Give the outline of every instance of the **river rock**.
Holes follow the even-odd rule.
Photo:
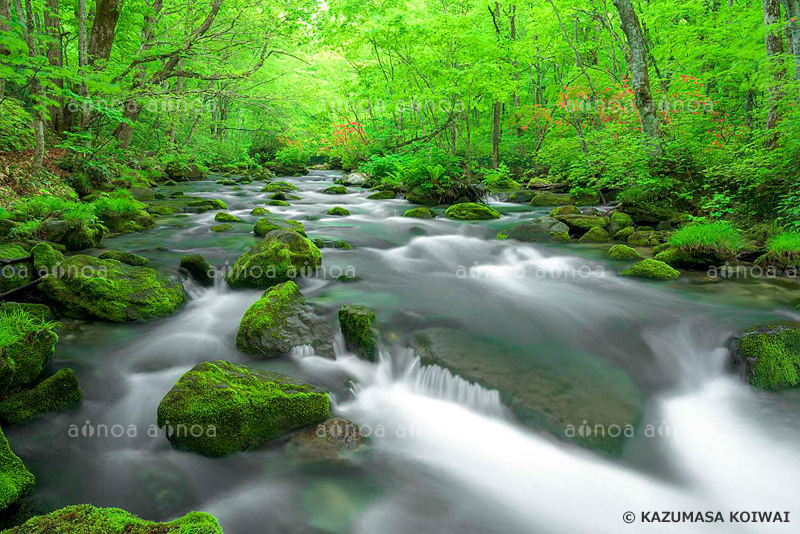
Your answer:
[[[21,460],[13,452],[1,429],[0,430],[0,511],[4,510],[19,499],[33,490],[35,483],[35,478],[26,468]],[[5,531],[19,534],[30,534],[35,531],[27,530],[12,529],[11,531]]]
[[[440,204],[437,200],[431,196],[430,192],[420,187],[418,187],[411,190],[406,193],[406,200],[411,203],[424,205],[427,206],[434,206]]]
[[[630,215],[621,212],[615,211],[609,217],[609,232],[614,235],[621,230],[634,226],[634,222]]]
[[[323,194],[334,195],[342,195],[350,193],[345,186],[336,185],[327,188],[321,191]]]
[[[503,231],[498,234],[498,239],[513,239],[524,242],[569,242],[570,239],[568,226],[561,222],[551,217],[543,217],[527,221],[513,228]]]
[[[652,259],[645,259],[632,266],[625,269],[620,272],[621,276],[626,276],[659,280],[674,280],[680,277],[680,272],[674,269],[664,262]]]
[[[726,261],[731,261],[733,257],[711,251],[683,250],[675,247],[669,247],[656,253],[655,259],[662,261],[674,267],[695,270],[707,271],[709,267],[724,265]]]
[[[172,314],[184,304],[186,299],[183,286],[159,272],[147,267],[136,267],[127,265],[115,260],[103,260],[85,255],[78,255],[66,258],[59,268],[59,276],[46,277],[40,285],[40,289],[61,308],[64,313],[73,316],[87,316],[114,322],[143,321],[162,317]]]
[[[220,212],[215,214],[214,220],[218,222],[228,223],[235,222],[241,222],[241,219],[229,213],[224,212]]]
[[[327,215],[336,216],[348,216],[351,214],[350,211],[342,207],[331,207],[326,213]]]
[[[206,258],[200,254],[190,254],[182,257],[180,261],[179,269],[186,272],[195,282],[204,287],[210,287],[214,285],[214,277],[213,268]]]
[[[285,448],[288,457],[295,461],[312,463],[319,462],[341,462],[346,461],[364,448],[365,440],[358,425],[346,419],[340,418],[331,418],[316,426],[293,437],[287,444]]]
[[[257,236],[265,236],[272,231],[280,229],[294,231],[304,236],[306,236],[305,228],[302,222],[294,220],[286,220],[275,217],[266,217],[260,219],[255,223],[253,231]]]
[[[459,220],[482,220],[499,219],[502,215],[495,209],[486,205],[470,202],[466,202],[452,205],[446,209],[445,214],[447,218]]]
[[[129,233],[143,231],[154,228],[156,224],[151,214],[146,211],[143,204],[142,209],[137,211],[108,211],[98,215],[100,220],[111,232],[118,233]]]
[[[554,217],[568,226],[570,230],[570,233],[583,234],[595,227],[605,229],[608,223],[605,218],[595,215],[584,215],[560,214]]]
[[[210,457],[219,457],[255,448],[270,440],[292,431],[322,422],[330,416],[330,402],[327,393],[313,386],[295,381],[287,376],[223,361],[200,363],[183,375],[159,404],[157,415],[158,426],[166,431],[166,435],[174,447],[195,452]]]
[[[642,259],[642,256],[633,248],[629,247],[625,245],[613,245],[607,252],[607,256],[612,259],[619,260],[623,260]]]
[[[37,384],[32,389],[20,392],[0,401],[0,422],[4,425],[14,425],[35,417],[41,414],[58,411],[80,403],[82,399],[82,393],[76,374],[70,369],[62,369],[52,376]]]
[[[288,230],[273,230],[267,234],[263,240],[259,242],[237,259],[226,275],[226,279],[233,288],[244,288],[265,289],[273,285],[284,282],[314,270],[322,264],[322,256],[318,248],[312,241],[296,232]]]
[[[55,249],[48,243],[44,242],[40,242],[31,249],[31,255],[33,262],[33,266],[36,272],[40,276],[54,272],[58,265],[64,260],[64,256],[60,251]]]
[[[397,194],[393,191],[385,190],[387,191],[379,191],[372,194],[367,197],[367,199],[376,200],[385,200],[394,199]]]
[[[638,229],[628,235],[627,243],[632,246],[657,246],[660,242],[657,235],[654,231],[643,231]]]
[[[602,228],[596,226],[589,229],[579,240],[579,242],[584,243],[596,243],[609,242],[611,239],[607,231]]]
[[[365,174],[357,172],[353,172],[344,176],[339,183],[344,186],[356,186],[360,187],[364,186],[369,183],[369,178]]]
[[[537,193],[531,201],[531,205],[535,207],[557,206],[573,204],[573,200],[570,194],[561,194],[548,191]]]
[[[331,327],[317,316],[305,300],[296,283],[291,280],[268,289],[245,313],[240,324],[236,339],[236,345],[242,352],[267,357],[275,357],[289,353],[294,346],[311,345],[317,354],[330,357],[335,357],[333,346],[334,333]]]
[[[208,514],[199,512],[191,512],[182,517],[169,522],[160,523],[144,520],[124,510],[116,508],[99,508],[89,505],[83,504],[63,508],[45,515],[37,515],[23,524],[5,531],[5,534],[147,534],[224,534],[216,518]]]
[[[131,196],[135,199],[139,201],[151,201],[155,199],[155,194],[152,188],[148,187],[132,187],[130,190]]]
[[[288,182],[282,181],[278,181],[274,182],[271,182],[262,187],[261,192],[292,192],[298,190],[298,188],[292,184]]]
[[[418,207],[409,209],[404,212],[403,217],[412,218],[427,219],[431,219],[436,217],[436,212],[430,208],[424,207]]]
[[[116,250],[110,250],[102,253],[97,257],[102,260],[109,259],[116,260],[131,266],[143,266],[149,263],[148,259],[140,255],[126,251]]]
[[[341,329],[347,348],[362,358],[371,361],[377,361],[379,348],[379,332],[374,328],[375,314],[371,309],[358,305],[345,305],[340,308],[338,315]]]
[[[183,164],[179,162],[169,162],[165,168],[165,173],[169,179],[175,182],[198,181],[203,180],[204,174],[202,170],[195,163]]]
[[[106,228],[99,224],[87,224],[83,222],[71,222],[60,220],[47,219],[40,224],[40,232],[45,240],[65,245],[69,251],[78,251],[97,247],[106,233]]]
[[[0,396],[7,392],[12,392],[33,382],[40,374],[52,357],[58,338],[53,329],[56,325],[47,321],[23,307],[4,306],[0,312],[0,328],[3,332],[2,340],[3,344],[0,348]]]
[[[797,387],[800,383],[800,328],[792,328],[784,326],[764,326],[740,334],[733,339],[731,348],[732,364],[749,383],[755,387],[771,390],[777,390]]]

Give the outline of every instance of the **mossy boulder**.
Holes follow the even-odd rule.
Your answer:
[[[253,216],[264,216],[270,214],[269,210],[265,208],[261,207],[257,207],[252,210],[251,209],[250,215]]]
[[[167,163],[164,170],[167,177],[175,182],[200,181],[204,179],[205,174],[199,166],[193,163],[186,163],[174,161]]]
[[[568,242],[570,239],[567,225],[551,217],[543,217],[527,221],[515,227],[503,231],[498,235],[498,239],[507,239],[509,238],[525,242]]]
[[[755,387],[771,390],[776,390],[797,387],[800,383],[800,329],[783,326],[764,326],[742,334],[734,338],[732,345],[732,359],[734,367],[739,369],[740,373]]]
[[[662,221],[676,220],[679,216],[678,211],[671,207],[666,200],[655,200],[633,199],[629,197],[622,201],[621,211],[630,215],[636,224],[640,225],[651,224],[656,224]]]
[[[143,266],[149,263],[148,259],[140,255],[130,252],[118,250],[109,250],[100,254],[97,258],[104,260],[109,259],[116,260],[122,263],[132,266]]]
[[[515,191],[510,194],[508,198],[509,202],[521,204],[529,204],[533,199],[536,196],[537,192],[528,190],[522,190],[520,191]]]
[[[227,273],[226,279],[233,288],[244,288],[265,289],[272,286],[312,272],[322,264],[322,257],[320,251],[312,241],[296,232],[289,230],[273,230],[266,235],[264,240],[256,244],[247,252],[238,258]]]
[[[621,271],[620,275],[658,280],[674,280],[680,277],[680,272],[674,269],[664,262],[652,259],[645,259]]]
[[[329,249],[352,250],[353,248],[351,244],[344,240],[339,239],[321,238],[313,238],[312,241],[317,247],[321,249],[325,248]]]
[[[0,401],[0,423],[7,425],[17,424],[42,414],[61,410],[80,403],[82,399],[82,393],[76,374],[70,369],[61,369],[55,374],[37,384],[31,389],[14,394]]]
[[[20,288],[32,282],[36,279],[37,272],[34,267],[33,258],[30,252],[20,244],[15,244],[0,244],[0,258],[7,264],[2,266],[2,276],[0,276],[0,292],[5,292]]]
[[[334,207],[329,209],[326,213],[327,215],[336,216],[347,216],[351,215],[350,211],[342,207]]]
[[[558,215],[554,218],[569,226],[570,233],[582,234],[593,228],[598,228],[605,229],[608,223],[605,218],[595,215],[570,215]]]
[[[255,448],[270,440],[285,434],[326,420],[330,414],[330,401],[327,393],[313,386],[296,381],[287,376],[224,361],[213,361],[199,364],[183,375],[160,403],[157,412],[157,425],[165,430],[170,443],[177,448],[191,451],[210,457],[220,457]]]
[[[295,462],[309,463],[326,462],[345,462],[364,448],[366,441],[359,426],[351,421],[341,418],[331,418],[308,430],[301,433],[294,437],[287,443],[285,450],[288,458]]]
[[[430,192],[422,188],[418,187],[411,190],[406,193],[406,199],[407,201],[415,204],[419,204],[427,206],[434,206],[438,204],[437,200],[431,196]]]
[[[131,187],[130,190],[131,195],[135,200],[142,201],[149,201],[154,200],[155,194],[152,188],[148,187]]]
[[[409,209],[404,212],[403,217],[412,218],[427,219],[431,219],[436,217],[436,212],[430,208],[424,207],[418,207]]]
[[[116,508],[99,508],[86,504],[66,507],[45,515],[35,516],[23,524],[5,531],[5,534],[188,534],[224,534],[216,518],[208,514],[199,512],[191,512],[182,517],[169,522],[161,523],[144,520],[124,510]]]
[[[0,511],[5,509],[18,500],[33,490],[35,483],[35,477],[29,472],[20,459],[13,452],[1,429],[0,430]],[[5,532],[16,532],[16,534],[29,534],[36,531],[24,530],[17,530],[22,527]],[[53,532],[62,532],[60,531],[50,531]]]
[[[655,232],[651,231],[646,231],[636,230],[628,236],[627,243],[632,246],[657,246],[660,242]]]
[[[266,204],[273,206],[281,206],[283,207],[290,206],[290,203],[285,201],[277,200],[271,200]]]
[[[564,216],[569,215],[583,215],[579,208],[573,205],[557,206],[551,210],[550,215],[552,217]]]
[[[625,245],[613,245],[607,252],[607,256],[612,259],[617,260],[623,260],[642,259],[642,256],[635,249]]]
[[[598,192],[594,190],[588,189],[590,190],[583,190],[577,193],[573,192],[571,195],[574,204],[578,206],[593,206],[597,205],[601,203],[601,198]]]
[[[221,224],[215,225],[210,228],[210,231],[220,233],[229,231],[233,229],[232,225],[227,223],[223,223]]]
[[[292,192],[298,190],[296,186],[288,182],[282,181],[277,181],[275,182],[271,182],[262,187],[261,192]]]
[[[580,237],[579,242],[584,243],[602,243],[611,241],[611,238],[606,230],[602,228],[598,227],[592,227],[582,236]]]
[[[302,222],[294,220],[285,220],[274,217],[260,218],[255,224],[253,231],[257,235],[262,237],[275,230],[280,230],[278,229],[294,231],[304,236],[306,236],[305,228]]]
[[[79,251],[97,247],[107,232],[107,228],[100,224],[88,224],[81,221],[75,222],[49,219],[42,222],[40,226],[40,231],[45,240],[65,245],[69,251]]]
[[[241,222],[241,219],[231,214],[224,212],[220,212],[215,215],[214,220],[218,222],[228,223],[233,222]]]
[[[33,313],[26,307],[5,305],[0,312],[0,371],[0,396],[30,384],[38,377],[53,355],[58,338],[53,329],[58,325]]]
[[[731,258],[721,254],[716,254],[711,251],[684,250],[676,247],[669,247],[655,255],[655,259],[662,261],[674,267],[695,270],[706,270],[710,267],[723,265]]]
[[[367,199],[374,200],[385,200],[394,199],[397,194],[393,191],[378,191],[368,196]]]
[[[272,194],[269,198],[273,200],[287,201],[298,200],[302,197],[286,192],[277,192]]]
[[[339,185],[335,185],[337,186],[332,186],[322,190],[322,194],[335,195],[344,195],[350,193],[346,187]]]
[[[145,209],[145,205],[141,204],[142,209],[127,211],[116,211],[108,210],[98,214],[98,218],[107,229],[114,233],[128,233],[144,231],[154,228],[156,224],[151,214]]]
[[[152,215],[161,216],[166,216],[175,214],[175,210],[171,207],[163,205],[152,205],[147,207],[146,211]]]
[[[502,215],[495,209],[486,205],[470,202],[466,202],[452,205],[446,209],[445,214],[447,218],[459,220],[482,220],[499,219]]]
[[[144,321],[171,315],[185,303],[186,297],[182,285],[153,269],[127,265],[115,260],[103,260],[85,255],[77,255],[65,259],[60,266],[58,277],[46,277],[40,285],[41,290],[60,307],[65,314],[85,316],[115,322]]]
[[[333,331],[327,324],[316,316],[313,310],[306,302],[296,283],[291,280],[268,289],[246,312],[242,319],[237,333],[236,344],[241,352],[268,357],[274,357],[289,353],[294,346],[311,345],[317,354],[331,357],[335,355],[333,348]]]
[[[200,254],[191,254],[182,256],[179,267],[180,270],[186,273],[196,282],[200,285],[206,287],[210,287],[214,285],[214,275],[213,268],[206,258]]]
[[[609,229],[612,234],[615,234],[621,230],[634,226],[634,222],[632,218],[628,214],[618,211],[614,211],[609,217]]]
[[[614,239],[620,241],[627,242],[630,237],[636,230],[632,227],[628,227],[617,231],[614,235]]]
[[[573,204],[572,196],[568,194],[563,194],[547,191],[536,194],[531,201],[531,205],[535,207],[558,206],[569,205]]]
[[[375,314],[371,309],[358,305],[345,305],[340,308],[338,315],[340,326],[347,348],[362,358],[371,361],[377,361],[379,347],[379,338],[378,331],[374,328]]]

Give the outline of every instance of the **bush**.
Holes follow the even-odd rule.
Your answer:
[[[123,219],[132,217],[136,215],[145,208],[145,205],[134,199],[128,190],[118,189],[108,195],[98,199],[91,204],[97,217],[102,220],[111,219]]]
[[[283,167],[305,167],[308,157],[300,147],[294,146],[288,146],[279,150],[275,155],[275,162]]]
[[[734,257],[744,244],[744,240],[740,231],[726,221],[691,224],[680,229],[670,238],[669,244],[684,252],[711,253],[725,257]]]
[[[96,221],[96,217],[94,211],[94,207],[90,204],[75,202],[52,196],[37,196],[26,199],[20,199],[12,206],[13,210],[19,212],[19,218],[24,222],[32,220],[43,220],[49,218],[57,219],[74,222],[79,222],[92,223]]]

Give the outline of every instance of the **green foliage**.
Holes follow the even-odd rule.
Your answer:
[[[109,194],[98,199],[93,202],[94,213],[102,220],[117,218],[127,218],[132,217],[145,208],[144,204],[134,199],[129,190],[121,189],[117,189]]]
[[[21,102],[12,98],[4,98],[0,104],[0,153],[15,151],[24,151],[32,149],[34,144],[34,139],[33,130],[29,127],[32,122],[32,118],[29,113],[25,110]]]
[[[680,277],[680,272],[663,262],[652,259],[645,259],[621,271],[620,274],[624,276],[644,278],[665,281],[674,280]]]
[[[50,218],[63,220],[71,222],[93,223],[97,220],[93,205],[66,200],[52,196],[36,196],[19,200],[12,205],[12,209],[19,213],[18,217],[21,221],[42,220]]]
[[[490,190],[497,189],[512,189],[519,188],[520,184],[511,178],[509,167],[502,162],[497,169],[482,169],[481,173],[483,176],[483,183],[486,188]]]
[[[301,147],[295,146],[286,146],[278,151],[275,155],[275,162],[284,167],[304,167],[309,159]]]
[[[767,241],[767,247],[768,251],[777,255],[793,255],[800,254],[800,233],[794,232],[783,232]]]
[[[741,231],[725,220],[716,222],[696,223],[684,226],[671,236],[669,243],[674,247],[684,252],[714,253],[721,256],[734,257],[745,243]]]
[[[797,386],[800,381],[800,329],[779,328],[773,331],[759,332],[746,334],[737,340],[738,349],[742,359],[752,359],[753,363],[750,375],[750,381],[752,385],[766,389],[777,389]]]

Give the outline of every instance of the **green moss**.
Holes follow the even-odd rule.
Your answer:
[[[638,230],[631,233],[627,239],[627,243],[632,246],[657,246],[660,242],[654,231],[640,231]]]
[[[449,207],[445,212],[447,218],[459,220],[482,220],[497,219],[501,217],[500,213],[492,207],[481,204],[468,202],[468,203],[455,204]]]
[[[270,214],[270,211],[265,208],[261,207],[257,207],[252,210],[251,209],[250,215],[253,216],[262,216]]]
[[[294,231],[304,236],[306,235],[304,225],[302,222],[293,220],[284,220],[273,217],[266,217],[258,220],[254,226],[253,232],[259,236],[266,236],[270,231],[281,229]]]
[[[266,203],[269,205],[276,206],[290,206],[290,203],[285,201],[277,200],[272,200]]]
[[[179,268],[189,274],[196,282],[202,286],[207,287],[213,286],[214,282],[213,269],[211,265],[205,257],[199,254],[193,254],[182,256]]]
[[[708,257],[713,256],[719,258],[720,263],[734,258],[739,250],[744,246],[744,240],[740,231],[725,220],[717,222],[691,224],[683,226],[670,237],[669,242],[674,248],[686,254],[700,254]]]
[[[216,232],[225,232],[229,231],[233,229],[233,225],[226,223],[222,223],[224,224],[219,224],[211,227],[209,231]]]
[[[35,478],[26,468],[20,459],[13,452],[1,429],[0,430],[0,510],[3,510],[31,491],[35,484]],[[31,531],[17,530],[18,534],[27,534]]]
[[[327,248],[331,248],[343,250],[352,250],[353,247],[347,241],[343,240],[332,239],[322,238],[315,238],[311,241],[320,249]]]
[[[35,517],[21,525],[6,531],[6,534],[202,534],[224,534],[215,517],[205,513],[191,512],[180,518],[170,522],[160,523],[144,520],[124,510],[116,508],[99,508],[89,505],[76,505],[57,510],[49,514]]]
[[[645,259],[628,268],[621,271],[620,275],[661,280],[674,280],[680,277],[680,272],[674,269],[667,264],[657,260],[649,259]]]
[[[131,266],[143,266],[149,263],[148,259],[140,255],[134,253],[118,250],[109,250],[100,254],[97,258],[104,260],[109,259],[116,260]]]
[[[607,227],[608,222],[605,218],[595,215],[559,215],[554,218],[562,222],[568,226],[571,230],[579,233],[584,232],[596,227],[603,229]]]
[[[378,191],[368,196],[367,199],[376,200],[383,200],[394,199],[396,195],[394,191]]]
[[[241,222],[241,219],[231,214],[224,212],[220,212],[215,215],[214,220],[218,222],[228,223],[233,222]]]
[[[248,288],[265,289],[273,285],[287,281],[296,277],[312,274],[314,270],[322,264],[322,257],[320,251],[313,242],[296,232],[287,230],[273,230],[267,234],[264,240],[256,244],[247,252],[238,258],[228,272],[226,279],[233,288]]]
[[[69,251],[78,251],[96,247],[98,246],[108,230],[104,225],[89,223],[82,221],[52,220],[44,220],[40,227],[40,234],[48,241],[65,245]]]
[[[63,261],[64,257],[62,253],[54,248],[49,244],[44,242],[40,242],[31,249],[31,254],[33,258],[33,266],[37,273],[52,273],[55,268]]]
[[[622,212],[614,211],[610,216],[610,225],[615,233],[623,229],[635,226],[632,218],[627,214]]]
[[[52,376],[39,383],[32,389],[18,393],[0,401],[0,421],[5,425],[17,424],[42,414],[61,410],[79,403],[82,399],[82,393],[76,374],[70,369],[62,369]]]
[[[336,216],[348,216],[351,214],[350,211],[342,207],[333,207],[326,212],[327,215]]]
[[[269,196],[270,199],[275,200],[285,201],[300,200],[301,196],[291,194],[286,192],[277,192]]]
[[[337,186],[332,186],[327,188],[322,191],[323,194],[336,195],[341,195],[350,193],[346,187],[339,185],[335,185]]]
[[[171,215],[175,213],[175,209],[168,206],[159,205],[148,206],[146,211],[151,214],[154,215],[164,216]]]
[[[640,259],[643,257],[636,250],[630,247],[623,245],[613,245],[607,252],[607,256],[613,259],[618,260],[623,260]]]
[[[436,212],[430,208],[422,207],[417,207],[407,210],[403,215],[403,217],[425,219],[430,219],[436,217]]]
[[[261,192],[290,192],[298,190],[298,188],[292,184],[284,181],[279,181],[267,183],[261,190]]]
[[[33,281],[36,277],[36,272],[32,261],[23,261],[3,266],[2,275],[0,278],[0,292],[4,292],[19,288]],[[0,259],[9,260],[16,260],[24,258],[30,258],[31,254],[19,244],[0,244]]]
[[[356,305],[345,305],[340,308],[338,315],[341,329],[347,348],[363,358],[372,361],[377,361],[379,347],[379,338],[377,330],[373,326],[375,319],[375,313],[367,307]]]
[[[550,192],[543,192],[536,195],[531,201],[531,205],[535,207],[556,206],[570,205],[574,203],[570,194],[561,194]]]
[[[307,384],[296,382],[286,376],[223,361],[201,363],[183,375],[159,404],[157,418],[159,427],[164,428],[173,446],[213,457],[219,457],[254,448],[285,433],[315,424],[328,418],[330,414],[330,403],[327,393]],[[192,434],[190,428],[195,425],[203,431]]]
[[[556,218],[559,216],[574,215],[582,215],[580,209],[573,205],[567,205],[565,206],[560,206],[555,208],[550,212],[550,216]]]
[[[765,389],[780,389],[799,386],[800,382],[800,329],[793,329],[781,327],[774,329],[760,329],[743,335],[735,341],[738,352],[738,357],[749,363],[749,370],[748,377],[751,385]]]
[[[42,371],[53,355],[58,338],[53,329],[58,325],[30,312],[24,307],[4,306],[0,314],[0,360],[4,360],[3,369],[0,373],[0,395],[32,383]]]
[[[601,203],[601,199],[599,193],[595,190],[588,188],[576,188],[570,191],[571,196],[575,205],[580,206],[593,206]]]
[[[84,315],[115,322],[150,320],[172,314],[185,303],[185,294],[182,285],[171,280],[162,274],[150,268],[129,266],[115,260],[103,260],[84,255],[77,255],[66,259],[60,266],[60,276],[45,278],[39,288],[59,305],[65,313]]]
[[[607,242],[611,240],[611,238],[606,230],[602,228],[598,227],[591,227],[579,240],[579,242],[586,243],[603,242]]]
[[[155,227],[155,222],[151,216],[145,209],[145,205],[134,198],[128,190],[116,190],[109,195],[100,198],[93,202],[94,211],[99,220],[112,232],[121,233],[127,233],[147,230]]]
[[[617,231],[614,235],[614,239],[620,241],[627,242],[630,237],[636,230],[632,227],[628,227]]]

